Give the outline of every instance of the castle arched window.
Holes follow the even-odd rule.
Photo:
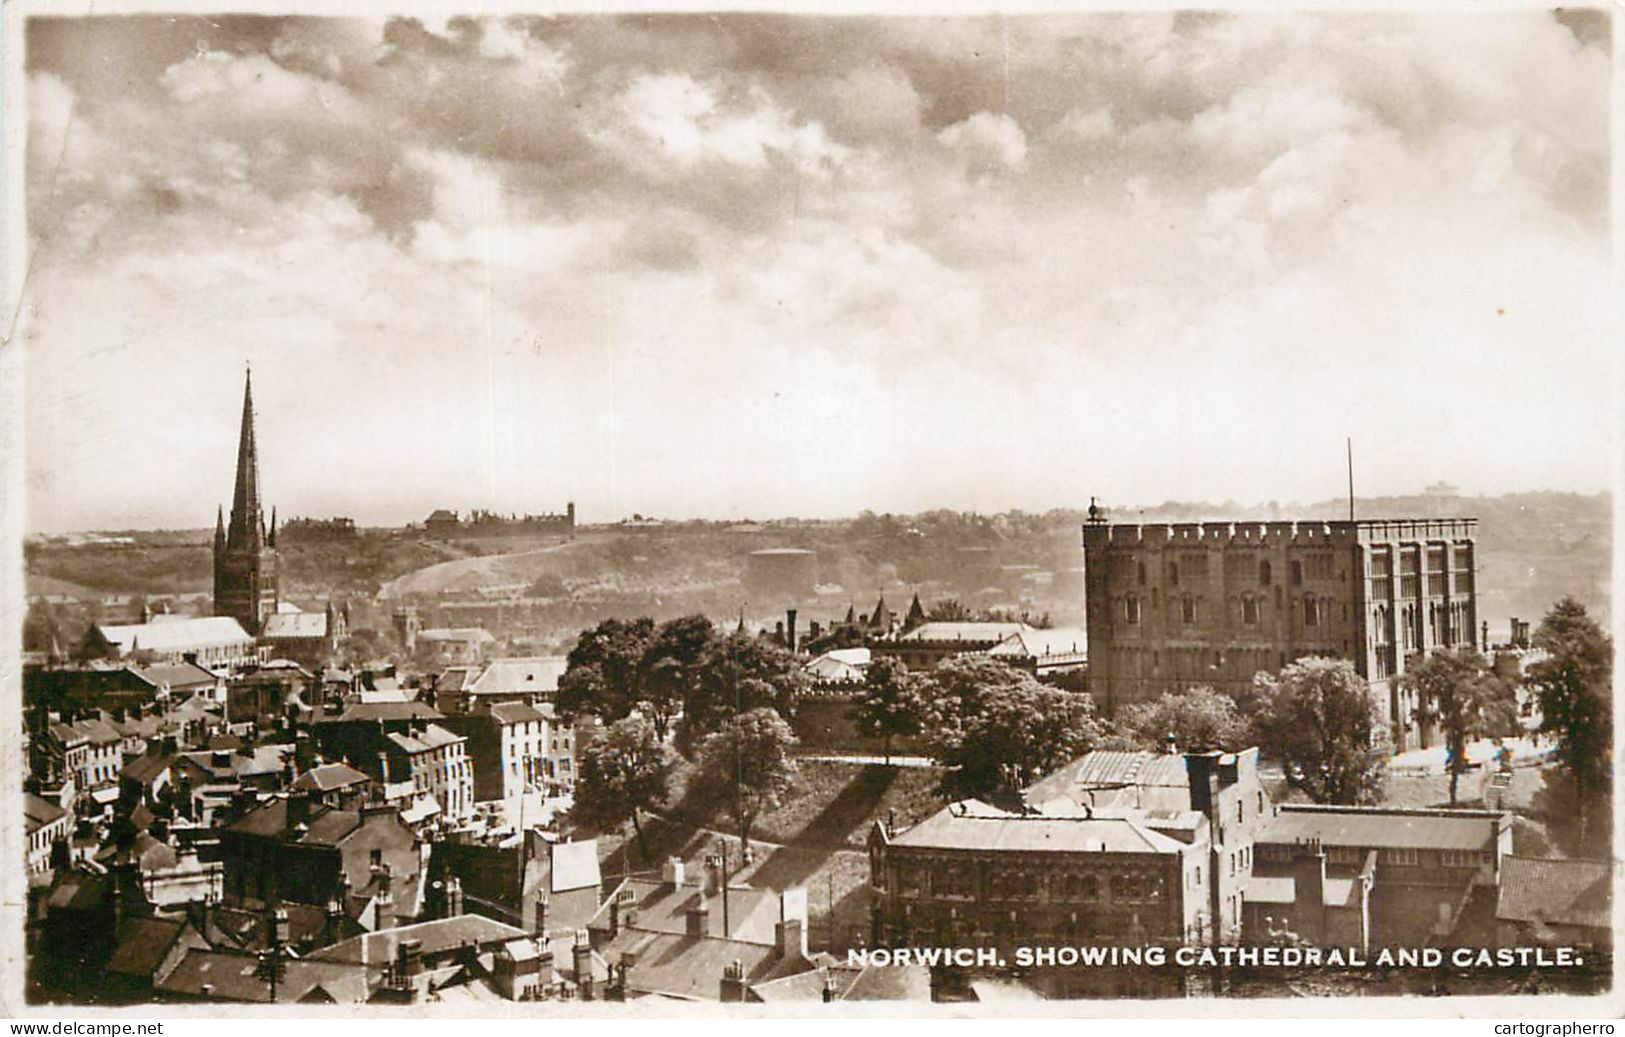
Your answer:
[[[1179,571],[1177,563],[1168,563],[1168,579],[1171,586],[1179,586]]]
[[[1317,627],[1320,622],[1320,611],[1319,602],[1311,596],[1307,595],[1303,598],[1304,622],[1305,627]]]
[[[1290,563],[1290,578],[1292,586],[1296,587],[1301,585],[1303,581],[1303,567],[1301,561],[1295,560]]]
[[[1260,562],[1259,569],[1259,583],[1263,586],[1270,586],[1272,581],[1272,568],[1269,561],[1265,560]]]
[[[1182,619],[1185,624],[1195,624],[1197,617],[1195,599],[1188,594],[1183,596],[1182,601]]]
[[[1142,562],[1137,564],[1137,581],[1140,586],[1144,586],[1147,581],[1147,569],[1145,563]]]
[[[1244,624],[1255,625],[1259,622],[1259,612],[1257,600],[1249,595],[1242,599],[1241,608],[1242,620]]]
[[[1130,624],[1138,624],[1140,621],[1140,601],[1135,595],[1130,595],[1125,598],[1125,621]]]

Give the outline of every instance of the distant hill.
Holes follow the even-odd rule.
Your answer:
[[[1050,613],[1058,626],[1082,622],[1081,509],[989,515],[941,510],[909,515],[864,513],[848,520],[689,521],[631,530],[596,526],[565,547],[557,538],[531,537],[428,541],[416,530],[364,530],[352,541],[283,544],[283,593],[316,598],[411,594],[426,599],[495,593],[535,596],[526,587],[545,576],[553,604],[530,616],[527,636],[545,640],[569,637],[607,615],[646,614],[667,617],[699,610],[721,621],[747,608],[752,623],[770,622],[788,606],[800,607],[804,624],[870,608],[881,591],[896,610],[917,590],[928,605],[952,596],[968,606]],[[1537,621],[1558,597],[1574,595],[1604,624],[1610,620],[1611,498],[1605,494],[1526,493],[1492,497],[1416,496],[1357,499],[1355,512],[1362,517],[1474,517],[1479,520],[1480,612],[1499,638],[1513,616]],[[202,591],[211,586],[209,530],[121,532],[119,544],[35,538],[24,546],[31,591],[56,586],[94,595]],[[1169,501],[1157,505],[1108,507],[1109,520],[1150,522],[1343,518],[1347,501],[1328,500],[1309,504],[1240,505]],[[750,551],[774,547],[808,548],[817,556],[819,594],[799,601],[748,596],[738,581]]]

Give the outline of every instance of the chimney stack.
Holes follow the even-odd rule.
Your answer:
[[[589,932],[583,928],[575,932],[573,948],[573,961],[576,981],[583,1001],[593,1001],[593,979],[591,965],[592,952]]]
[[[458,917],[464,913],[464,896],[461,882],[458,877],[452,876],[446,882],[446,917]]]
[[[688,908],[685,914],[686,920],[686,934],[693,936],[704,936],[708,934],[709,928],[709,908],[703,900]]]
[[[791,608],[787,609],[786,638],[787,649],[794,654],[797,646],[797,609]]]
[[[537,896],[535,902],[535,917],[533,931],[545,940],[547,929],[548,899],[545,893]]]
[[[667,859],[663,869],[663,884],[673,889],[680,888],[684,885],[685,877],[685,871],[684,862],[675,855]]]
[[[726,965],[724,971],[720,986],[720,1000],[724,1003],[742,1003],[745,998],[745,975],[743,965],[740,960],[736,959]]]

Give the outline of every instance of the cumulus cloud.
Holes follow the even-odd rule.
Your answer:
[[[980,169],[994,169],[1000,167],[1012,170],[1020,169],[1024,165],[1027,155],[1027,139],[1019,124],[1007,114],[979,112],[944,129],[938,135],[938,139],[947,147],[966,156],[974,167]]]
[[[229,485],[234,386],[243,359],[255,362],[268,483],[285,509],[396,522],[445,503],[536,510],[571,494],[587,513],[750,514],[1074,505],[1091,491],[1116,499],[1320,496],[1322,449],[1353,429],[1394,474],[1372,492],[1411,490],[1421,455],[1470,487],[1605,486],[1612,384],[1607,369],[1609,86],[1607,22],[1530,11],[1467,15],[1103,15],[930,19],[665,16],[388,20],[149,18],[30,22],[26,191],[34,260],[27,301],[30,515],[45,529],[139,521],[191,525]]]

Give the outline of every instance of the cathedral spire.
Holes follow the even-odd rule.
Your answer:
[[[224,548],[226,541],[226,532],[223,507],[217,505],[217,524],[215,534],[214,546],[217,553]]]
[[[228,537],[230,546],[258,549],[263,541],[263,529],[258,474],[257,450],[255,441],[251,378],[251,371],[245,374],[245,384],[237,463],[236,481]]]

